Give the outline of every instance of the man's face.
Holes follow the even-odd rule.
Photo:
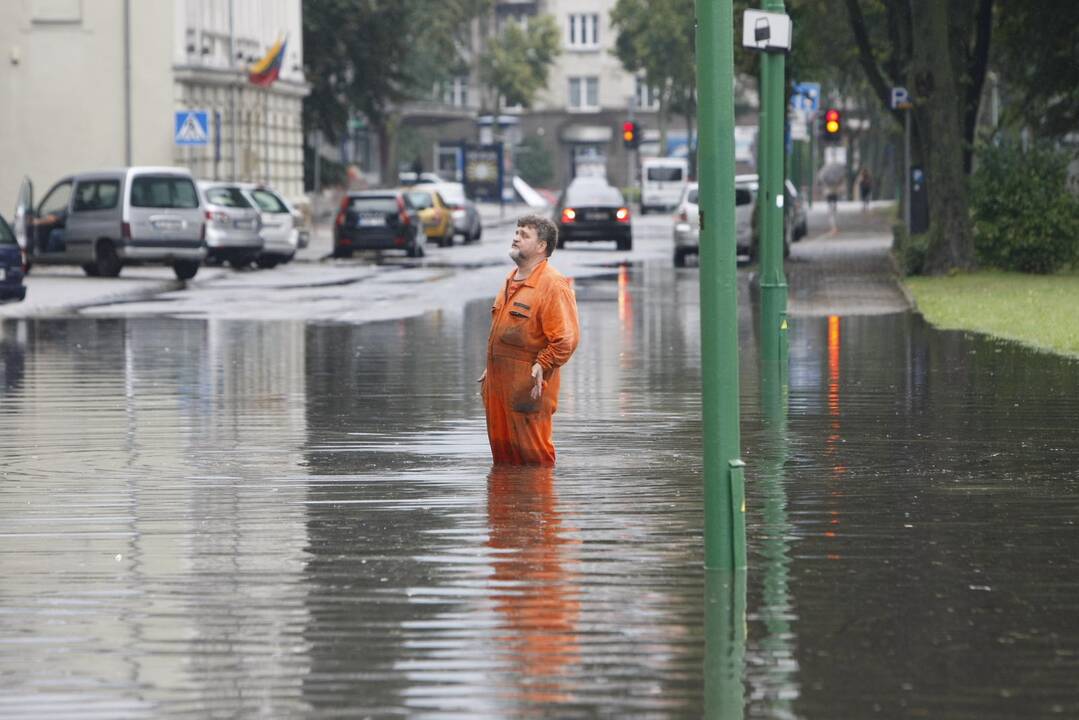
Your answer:
[[[530,261],[546,253],[546,243],[538,239],[536,228],[518,226],[515,230],[514,236],[509,254],[514,261],[520,263]]]

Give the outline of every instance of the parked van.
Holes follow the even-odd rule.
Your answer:
[[[684,158],[646,158],[642,160],[640,206],[642,216],[651,210],[668,210],[678,205],[688,181],[688,161]]]
[[[193,278],[205,256],[205,224],[198,191],[189,170],[172,167],[131,167],[121,169],[82,173],[63,178],[53,186],[37,206],[33,205],[33,187],[28,179],[24,181],[15,218],[29,267],[34,264],[79,264],[88,276],[116,277],[127,264],[164,264],[172,267],[178,279]]]

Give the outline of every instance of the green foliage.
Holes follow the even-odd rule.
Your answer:
[[[668,98],[687,98],[695,92],[695,13],[694,0],[619,0],[611,11],[610,22],[617,35],[614,53],[629,73],[642,73],[648,86],[667,93]]]
[[[548,186],[554,176],[554,169],[551,155],[539,137],[529,136],[516,148],[515,165],[518,174],[528,183],[533,186],[540,187]]]
[[[561,43],[559,29],[552,15],[537,15],[530,20],[526,29],[515,23],[507,23],[501,33],[489,43],[480,60],[480,79],[510,105],[530,106],[537,92],[546,86],[549,68],[558,54]]]
[[[896,257],[902,273],[907,277],[925,274],[926,263],[930,242],[929,234],[907,235],[905,224],[899,223],[892,228],[895,235],[896,242],[894,246]]]
[[[1039,145],[1026,150],[1015,144],[983,147],[979,155],[979,165],[972,179],[972,207],[975,218],[975,246],[980,262],[1003,269],[1034,273],[1051,273],[1074,261],[1079,255],[1079,200],[1066,190],[1068,155]]]

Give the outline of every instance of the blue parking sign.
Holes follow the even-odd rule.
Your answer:
[[[187,110],[175,112],[174,125],[174,141],[176,145],[185,146],[206,146],[209,141],[209,129],[208,112],[203,110]]]

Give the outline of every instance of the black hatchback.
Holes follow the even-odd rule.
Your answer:
[[[355,250],[404,250],[409,257],[423,257],[425,253],[426,235],[423,231],[418,211],[409,200],[406,193],[395,191],[375,191],[348,192],[342,200],[334,225],[334,257],[350,257]]]
[[[568,241],[615,241],[618,250],[626,251],[632,249],[632,235],[630,210],[619,190],[608,184],[605,179],[596,177],[582,177],[572,181],[563,194],[556,208],[556,219],[559,231],[558,248]]]
[[[0,302],[13,301],[22,301],[25,297],[26,289],[23,283],[24,275],[24,267],[23,254],[10,227],[0,215]]]

